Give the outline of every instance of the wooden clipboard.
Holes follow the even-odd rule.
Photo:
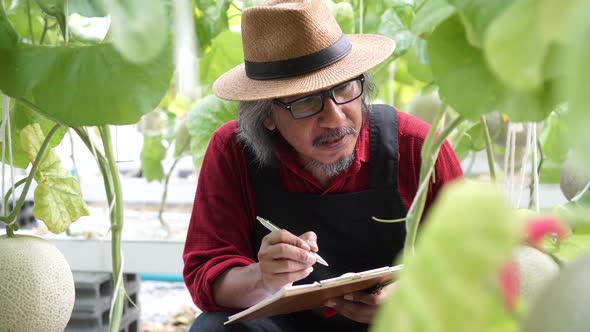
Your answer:
[[[391,267],[386,267],[355,273],[348,273],[338,277],[324,280],[310,284],[292,286],[283,288],[267,298],[249,308],[230,316],[224,324],[229,324],[248,319],[252,319],[284,314],[317,308],[322,306],[328,299],[343,296],[350,293],[364,290],[372,292],[389,283],[394,280],[397,273],[402,267],[402,265]]]

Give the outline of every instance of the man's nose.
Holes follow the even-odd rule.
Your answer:
[[[342,111],[341,105],[337,105],[330,97],[326,96],[324,100],[324,107],[323,111],[319,114],[320,116],[319,121],[321,126],[332,128],[340,127],[342,123],[346,118],[346,114]]]

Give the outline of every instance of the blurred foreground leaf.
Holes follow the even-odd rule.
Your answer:
[[[482,331],[498,321],[498,313],[502,313],[500,294],[495,286],[496,273],[509,256],[521,238],[520,227],[515,214],[494,186],[486,184],[460,182],[449,185],[443,189],[429,213],[419,237],[415,255],[407,260],[398,280],[398,286],[380,309],[373,332],[403,331],[408,332],[463,332]],[[461,209],[456,208],[456,202],[461,202]]]

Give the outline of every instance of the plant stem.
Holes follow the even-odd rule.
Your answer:
[[[492,181],[495,182],[496,180],[495,169],[493,157],[493,145],[490,134],[489,129],[485,115],[482,115],[480,119],[481,125],[483,129],[484,133],[484,137],[487,156],[489,170]]]
[[[35,41],[34,34],[32,24],[31,14],[30,1],[32,0],[26,0],[27,11],[28,21],[29,34],[30,36],[31,44],[35,45]]]
[[[48,22],[46,17],[43,17],[44,23],[44,24],[41,36],[39,42],[40,45],[43,45],[47,32],[48,28]]]
[[[159,208],[158,215],[159,220],[162,227],[164,227],[168,232],[169,228],[169,227],[166,223],[163,218],[163,214],[166,201],[168,188],[170,179],[173,172],[173,171],[177,165],[181,158],[180,157],[175,159],[165,178],[164,186]]]
[[[110,331],[118,331],[120,324],[125,293],[122,287],[122,273],[121,269],[122,263],[122,259],[120,247],[121,239],[120,232],[121,234],[123,220],[122,215],[122,194],[120,188],[120,184],[110,141],[110,134],[101,130],[101,136],[107,157],[106,157],[97,150],[90,137],[84,129],[79,127],[73,127],[74,130],[95,158],[102,174],[108,206],[113,209],[109,215],[111,219],[112,241],[112,245],[113,279],[115,283],[111,308]],[[114,222],[119,217],[121,222]],[[116,179],[113,175],[113,168],[115,173]],[[120,227],[114,226],[119,224]],[[117,201],[113,200],[117,197]]]
[[[415,196],[406,216],[406,237],[404,245],[404,261],[408,260],[414,253],[415,243],[419,224],[421,220],[428,192],[428,186],[430,181],[430,177],[434,170],[437,157],[441,146],[449,135],[464,119],[460,116],[456,118],[435,138],[436,131],[447,106],[443,104],[433,120],[432,126],[423,144],[421,153],[422,159],[419,181],[419,186]]]
[[[4,195],[3,204],[4,207],[7,207],[8,201],[13,192],[13,188],[9,188],[6,194]],[[23,184],[27,181],[28,177],[27,177],[17,181],[14,185],[14,189],[18,188],[19,186]]]
[[[232,6],[237,9],[240,13],[244,10],[243,9],[237,6],[234,2],[235,1],[231,1],[230,4]]]
[[[60,124],[54,125],[45,138],[33,162],[28,176],[25,181],[25,185],[17,202],[11,213],[7,216],[0,216],[0,220],[8,224],[12,222],[17,216],[23,205],[32,181],[37,170],[43,158],[46,151],[49,146],[50,139],[54,134],[61,126]],[[9,226],[7,230],[11,227]]]
[[[75,150],[73,136],[71,132],[72,131],[68,131],[68,135],[70,143],[70,158],[72,161],[72,166],[73,170],[75,173],[75,177],[79,179],[79,174],[76,161],[75,154]]]
[[[539,160],[538,165],[534,165],[534,163],[532,163],[532,172],[536,171],[539,175],[540,174],[544,160],[544,156],[542,144],[540,140],[541,139],[537,139],[536,144],[536,148],[538,149],[539,153]],[[529,186],[529,200],[528,209],[532,209],[535,204],[536,204],[535,200],[534,189],[535,184],[532,180]]]
[[[181,158],[181,156],[178,156],[174,161],[169,171],[166,176],[164,186],[163,192],[160,204],[159,212],[158,213],[158,217],[161,224],[168,231],[169,227],[165,222],[163,218],[164,207],[165,205],[170,178],[173,171],[177,165]],[[183,145],[180,151],[183,151],[188,147],[190,143],[190,138],[189,140],[183,144]]]
[[[103,178],[103,183],[105,188],[105,192],[107,199],[108,207],[112,206],[113,198],[113,192],[112,188],[111,179],[108,172],[108,164],[106,159],[103,154],[96,150],[94,144],[84,129],[79,127],[73,127],[72,129],[76,132],[86,146],[96,159],[98,165]]]
[[[112,267],[115,287],[113,293],[114,302],[111,310],[109,331],[114,332],[119,331],[122,316],[124,296],[124,289],[122,281],[122,258],[121,243],[123,223],[123,195],[117,166],[112,147],[109,127],[104,125],[99,127],[100,134],[102,139],[106,159],[108,163],[108,168],[114,191],[114,203],[112,207],[111,218],[111,239]]]
[[[12,188],[10,188],[8,193],[5,196],[4,203],[2,206],[2,214],[4,215],[6,214],[8,209],[7,206],[7,202],[9,195],[10,191],[11,193]],[[6,225],[6,231],[7,237],[13,237],[14,235],[14,230],[13,230],[11,225]],[[15,188],[19,185],[17,184],[16,183]],[[25,180],[26,182],[26,178],[20,181]]]

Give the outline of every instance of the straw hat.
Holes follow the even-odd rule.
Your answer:
[[[218,97],[229,100],[244,101],[275,98],[306,93],[322,89],[354,78],[376,66],[392,54],[395,47],[394,41],[384,36],[364,34],[344,35],[341,29],[323,0],[270,0],[261,5],[245,9],[242,14],[242,36],[245,61],[224,74],[214,82],[213,91]]]

